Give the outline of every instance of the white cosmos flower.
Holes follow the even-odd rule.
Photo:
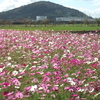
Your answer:
[[[87,91],[84,89],[80,89],[77,91],[82,92]]]
[[[98,50],[98,53],[100,53],[100,50]]]
[[[70,84],[72,85],[76,85],[76,83],[74,82],[72,78],[68,77],[67,79]]]
[[[8,63],[7,66],[11,66],[11,63]]]
[[[92,62],[97,62],[98,60],[98,58],[94,58],[94,61]]]
[[[11,57],[6,58],[9,60],[11,60]]]
[[[73,81],[70,81],[70,83],[72,86],[77,84]]]
[[[98,96],[99,94],[100,96],[100,92],[96,94],[95,93],[94,98]]]
[[[2,72],[4,68],[0,68],[0,72]]]
[[[18,73],[18,71],[14,71],[12,72],[15,77]]]
[[[16,67],[16,65],[12,65],[9,67],[14,68]]]
[[[92,89],[88,92],[91,93],[94,91],[94,88],[90,88]]]
[[[30,91],[34,91],[38,88],[37,85],[34,85],[33,87],[32,85]]]
[[[88,61],[85,63],[90,64],[93,62]]]

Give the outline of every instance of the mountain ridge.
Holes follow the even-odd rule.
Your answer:
[[[36,16],[47,16],[49,20],[50,19],[54,20],[56,17],[90,17],[88,16],[82,12],[81,12],[78,10],[66,7],[59,4],[54,3],[49,1],[39,1],[37,2],[36,2],[26,5],[16,8],[13,9],[8,11],[2,12],[0,14],[0,19],[6,19],[4,20],[11,19],[9,20],[23,19],[25,18],[36,19]]]

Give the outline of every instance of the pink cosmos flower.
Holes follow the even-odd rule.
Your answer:
[[[75,97],[79,95],[78,94],[74,94],[71,96]]]
[[[4,92],[1,94],[5,97],[6,96],[8,96],[8,92],[4,91],[6,92]]]
[[[9,95],[8,98],[8,100],[15,100],[17,99],[13,96],[15,95]]]
[[[24,89],[25,91],[29,91],[31,88],[31,86],[26,87]]]
[[[70,89],[70,87],[65,87],[64,90],[66,90]]]
[[[12,78],[11,82],[16,86],[19,86],[21,84],[19,80],[16,78]]]
[[[68,77],[68,74],[65,74],[64,77]]]
[[[3,68],[3,65],[0,65],[0,68]]]
[[[58,87],[57,86],[53,86],[51,90],[54,91],[58,91]]]
[[[100,91],[100,86],[96,86],[94,89],[96,90],[94,91]]]
[[[15,95],[16,98],[22,99],[24,96],[22,92],[18,91]]]
[[[74,98],[70,98],[69,100],[74,100]]]
[[[10,83],[4,82],[2,85],[8,86],[9,84]]]

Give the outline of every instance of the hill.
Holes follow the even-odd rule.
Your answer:
[[[12,19],[11,20],[21,19],[28,18],[32,19],[36,19],[36,16],[47,16],[48,20],[49,19],[55,20],[56,17],[87,17],[87,15],[77,10],[62,6],[62,5],[57,4],[47,1],[40,1],[38,2],[33,3],[23,6],[22,6],[18,8],[13,9],[5,12],[1,12],[0,15],[0,19],[4,19],[5,20],[10,19],[8,20]]]

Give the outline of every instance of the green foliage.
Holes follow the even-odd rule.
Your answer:
[[[100,18],[96,18],[95,20],[98,26],[100,26]]]

